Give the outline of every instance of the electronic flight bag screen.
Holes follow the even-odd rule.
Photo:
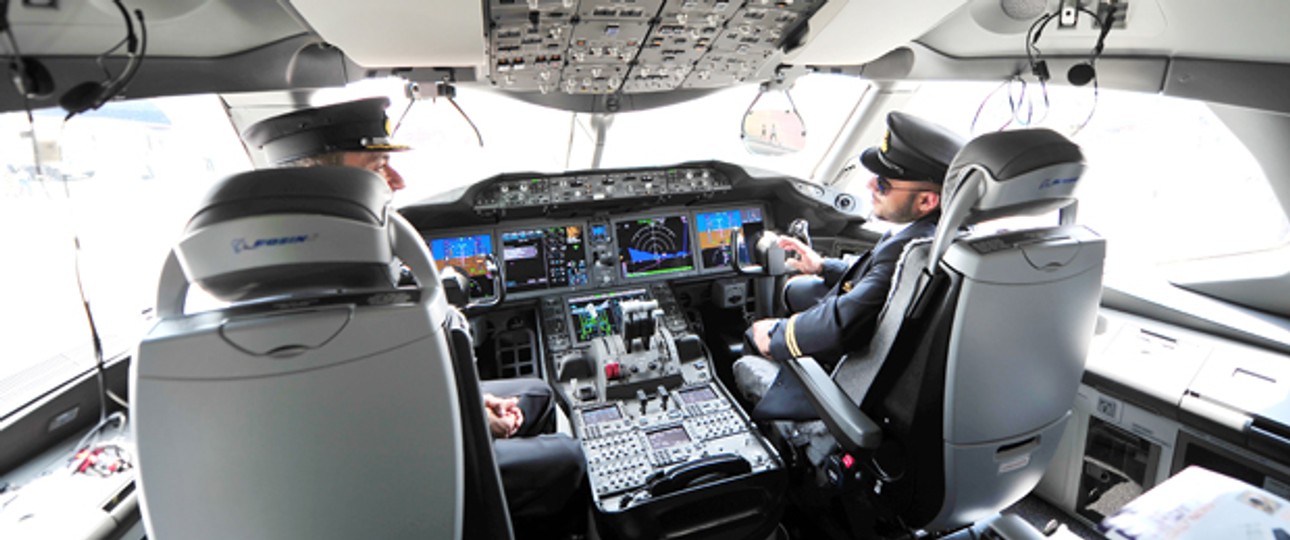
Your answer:
[[[441,271],[448,266],[454,267],[468,278],[471,298],[485,298],[495,296],[492,279],[487,274],[487,257],[493,253],[492,242],[492,235],[487,233],[465,236],[433,238],[428,242],[437,268]]]
[[[620,266],[624,278],[633,278],[694,270],[687,216],[683,215],[623,220],[615,224]]]
[[[764,219],[760,208],[753,207],[749,208],[696,213],[695,217],[701,263],[704,270],[731,267],[731,246],[733,242],[732,234],[737,232],[742,228],[747,236],[764,229]],[[751,264],[746,248],[739,254],[741,262]]]
[[[543,289],[586,285],[588,280],[586,255],[582,226],[539,227],[503,232],[501,236],[505,273],[505,285],[507,292],[520,292]]]

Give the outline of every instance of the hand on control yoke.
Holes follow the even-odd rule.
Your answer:
[[[788,267],[801,273],[816,275],[822,271],[822,256],[817,252],[797,238],[786,235],[780,235],[777,239],[778,246],[788,252],[798,253],[798,258],[794,259],[790,258],[786,262]]]

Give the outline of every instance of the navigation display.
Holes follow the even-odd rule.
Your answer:
[[[507,292],[519,292],[561,287],[586,285],[588,280],[587,266],[582,226],[564,226],[523,229],[501,233],[502,249],[505,268],[505,285]]]
[[[726,268],[731,266],[730,247],[732,243],[732,233],[743,227],[746,238],[764,229],[762,211],[759,207],[732,210],[697,213],[695,217],[702,268],[706,269]],[[745,247],[740,254],[740,262],[751,264]]]
[[[437,267],[441,272],[446,266],[452,266],[469,278],[469,298],[487,298],[495,295],[492,279],[487,275],[487,257],[493,253],[491,233],[465,236],[433,238],[429,242],[431,251]]]
[[[624,279],[694,270],[687,216],[680,215],[626,220],[615,223],[620,265]]]
[[[614,335],[621,315],[617,308],[618,303],[625,300],[648,300],[650,295],[643,289],[629,290],[570,298],[568,304],[575,340],[580,343],[600,337]]]

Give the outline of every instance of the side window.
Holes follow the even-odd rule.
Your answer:
[[[5,264],[0,265],[0,297],[5,298],[2,337],[6,355],[0,359],[0,419],[40,394],[94,366],[92,339],[78,286],[81,282],[108,357],[127,351],[137,339],[145,311],[154,302],[158,273],[170,246],[180,237],[186,219],[214,180],[249,167],[248,159],[217,97],[209,95],[112,103],[64,123],[61,109],[34,110],[32,124],[22,112],[0,115],[0,148],[0,230],[6,247]]]
[[[1172,263],[1277,249],[1290,241],[1290,225],[1263,172],[1247,149],[1204,103],[1162,96],[1102,89],[1095,95],[1091,88],[1048,87],[1046,101],[1031,84],[1030,96],[1023,104],[1015,115],[1009,105],[1008,89],[993,83],[937,83],[923,85],[903,109],[942,123],[958,132],[979,134],[1004,127],[1012,129],[1029,125],[1049,128],[1071,137],[1083,149],[1089,166],[1079,189],[1079,220],[1108,239],[1107,273],[1120,269],[1155,272]],[[1014,223],[1004,224],[1011,229],[1022,225]],[[1055,217],[1040,220],[1054,222]]]

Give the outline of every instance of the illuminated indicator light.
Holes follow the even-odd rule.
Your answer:
[[[849,454],[844,454],[842,458],[842,463],[845,468],[849,470],[854,466],[855,461],[853,457]]]

